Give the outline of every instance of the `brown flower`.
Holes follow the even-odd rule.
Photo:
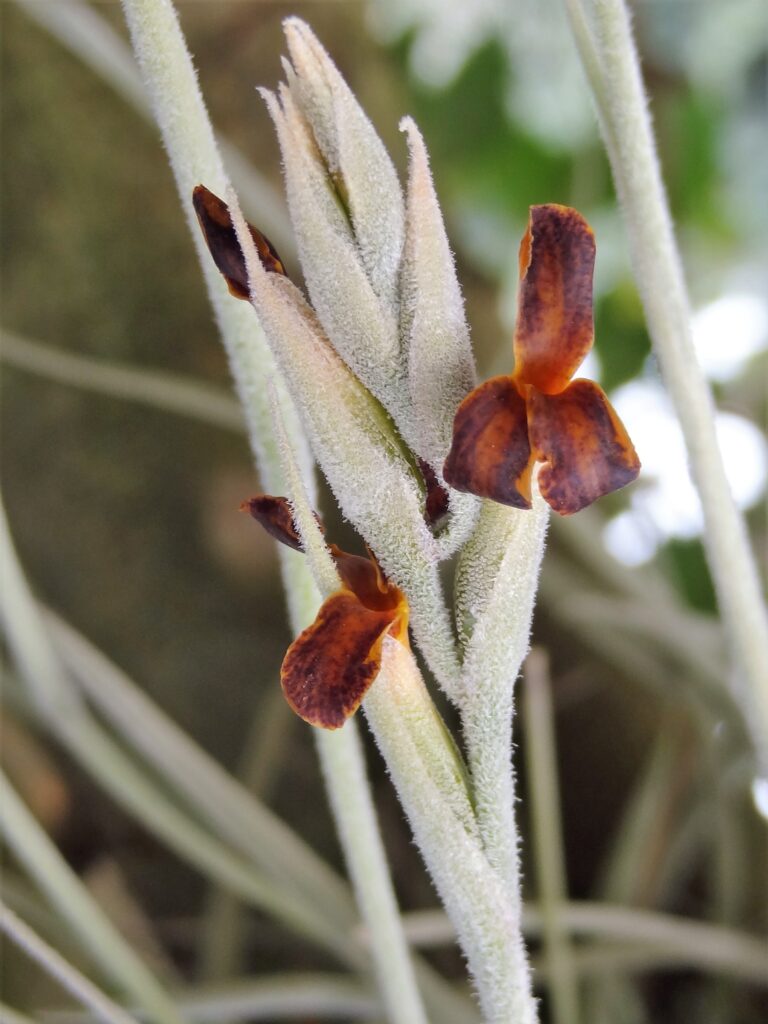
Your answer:
[[[289,647],[281,667],[281,684],[288,702],[298,715],[310,724],[329,729],[339,728],[357,709],[379,672],[384,638],[388,634],[408,646],[408,604],[402,592],[387,580],[372,552],[368,558],[350,554],[331,544],[329,548],[342,582],[341,588],[323,602],[314,621]],[[259,495],[244,503],[243,507],[274,537],[295,550],[301,550],[301,540],[295,528],[287,498]]]
[[[514,337],[515,369],[513,375],[493,377],[472,391],[460,405],[455,417],[453,443],[444,467],[444,478],[452,487],[519,508],[531,508],[531,476],[535,461],[543,464],[537,477],[542,496],[559,514],[570,514],[637,478],[640,464],[631,441],[602,389],[591,380],[571,378],[593,345],[592,279],[595,253],[594,235],[579,212],[558,204],[531,206],[528,228],[520,247],[520,277],[517,320]]]

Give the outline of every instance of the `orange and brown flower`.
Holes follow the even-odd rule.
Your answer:
[[[387,579],[372,553],[367,558],[347,553],[331,543],[329,549],[341,579],[342,587],[323,602],[314,621],[290,646],[281,666],[281,684],[288,703],[307,723],[329,729],[339,728],[356,711],[380,670],[384,636],[390,635],[408,647],[408,604],[402,592]],[[301,550],[301,539],[296,531],[287,498],[259,494],[242,505],[273,537],[292,548]]]
[[[539,491],[552,508],[564,515],[578,511],[600,497],[626,485],[637,477],[640,465],[631,441],[602,389],[591,380],[571,378],[593,345],[592,281],[595,253],[594,235],[579,212],[561,205],[550,204],[531,207],[528,228],[520,247],[520,278],[517,321],[514,335],[515,373],[494,377],[471,392],[460,405],[455,417],[453,443],[444,467],[444,478],[452,487],[519,508],[531,508],[531,480],[534,463],[542,463],[538,477]]]

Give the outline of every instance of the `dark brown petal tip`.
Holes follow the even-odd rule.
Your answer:
[[[418,462],[426,487],[425,520],[429,526],[434,526],[447,514],[449,506],[449,497],[447,491],[440,483],[435,472],[429,464],[420,458]]]
[[[246,511],[274,538],[287,546],[299,551],[303,550],[301,539],[295,526],[288,498],[261,494],[253,497],[241,504],[241,511]]]
[[[197,185],[193,191],[193,204],[209,250],[217,267],[227,282],[231,294],[242,299],[249,299],[248,277],[244,259],[234,229],[227,204],[202,185]],[[278,254],[267,238],[253,226],[248,226],[262,264],[267,271],[285,275],[285,270]]]
[[[331,544],[329,548],[340,577],[345,588],[352,592],[366,608],[373,611],[398,612],[401,629],[397,633],[398,638],[402,638],[401,634],[407,634],[409,610],[405,595],[396,585],[388,580],[370,548],[368,557],[359,556],[345,552],[335,544]]]
[[[339,590],[324,602],[314,623],[301,633],[288,650],[281,669],[281,682],[286,699],[295,712],[310,724],[328,729],[338,729],[356,711],[380,669],[383,638],[398,617],[398,611],[374,611],[363,606],[356,596],[347,590]]]
[[[515,371],[517,378],[547,394],[556,394],[563,390],[591,348],[593,341],[593,305],[592,282],[595,254],[594,234],[584,218],[571,208],[554,204],[531,206],[528,228],[520,247],[520,277],[517,320],[514,337]]]
[[[530,482],[532,463],[528,437],[525,402],[511,376],[498,376],[487,381],[472,391],[460,405],[455,417],[453,443],[443,470],[445,480],[451,487],[515,507],[526,509],[531,507]]]
[[[554,510],[563,515],[577,512],[599,498],[632,482],[639,473],[640,463],[629,436],[602,389],[592,381],[580,379],[570,384],[560,395],[548,396],[532,388],[529,397],[529,430],[532,448],[536,459],[544,464],[539,471],[538,480],[542,495]]]

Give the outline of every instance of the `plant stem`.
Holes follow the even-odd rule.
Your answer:
[[[382,1021],[381,1003],[369,986],[341,974],[294,971],[289,972],[239,977],[220,984],[196,985],[179,990],[176,995],[181,1010],[192,1024],[221,1024],[225,1021],[240,1024],[259,1021],[274,1024],[278,1021],[340,1021]],[[92,1019],[78,1012],[60,1011],[55,1014],[56,1024],[92,1024]],[[36,1024],[25,1019],[24,1024]]]
[[[314,730],[316,745],[325,777],[332,810],[347,864],[367,927],[382,999],[392,1022],[427,1024],[415,977],[410,950],[406,941],[378,827],[356,723],[348,720],[339,731]],[[306,564],[323,599],[337,590],[341,582],[314,514],[305,482],[288,435],[277,395],[272,393],[275,430],[296,522],[301,536]],[[297,632],[313,618],[314,606],[296,610],[292,625]]]
[[[578,990],[569,935],[562,916],[562,908],[567,900],[567,886],[557,772],[556,743],[547,656],[541,649],[535,648],[529,653],[524,670],[523,707],[526,736],[525,746],[534,837],[534,852],[552,1000],[554,1024],[577,1024],[580,1018]]]
[[[702,503],[705,525],[704,541],[718,601],[732,651],[743,678],[742,700],[753,729],[763,771],[768,774],[768,620],[744,523],[732,499],[716,437],[712,397],[696,359],[691,330],[690,307],[659,166],[645,92],[627,10],[623,0],[588,0],[595,34],[591,34],[578,0],[566,0],[574,36],[592,91],[626,223],[635,276],[660,367],[681,424],[693,476]]]
[[[193,187],[203,182],[218,195],[224,195],[229,184],[188,51],[173,7],[169,0],[124,0],[123,5],[138,63],[174,174],[182,209],[190,230],[227,355],[236,389],[245,413],[249,438],[267,489],[279,494],[281,476],[271,423],[271,412],[266,395],[266,382],[271,378],[280,386],[275,364],[261,329],[248,304],[234,301],[209,255],[197,223],[191,200]],[[312,477],[312,459],[290,399],[283,391],[281,402],[296,449],[308,480]]]
[[[656,964],[671,963],[701,971],[711,971],[766,987],[768,980],[765,970],[768,942],[750,933],[704,922],[632,907],[588,901],[570,901],[561,906],[562,924],[573,936],[578,935],[590,940],[590,950],[606,952],[626,944],[622,954],[631,952],[649,970]],[[426,949],[455,944],[456,930],[444,911],[417,911],[404,916],[405,926],[412,944]],[[526,904],[523,920],[525,934],[534,939],[543,935],[545,927],[543,909],[537,904]],[[581,974],[581,962],[574,949],[577,972]],[[588,970],[595,971],[595,965],[588,962]]]
[[[519,926],[519,912],[510,899],[509,893],[489,861],[478,835],[468,830],[430,770],[423,750],[432,737],[434,746],[446,746],[443,737],[436,735],[422,678],[412,656],[399,641],[385,637],[381,670],[364,703],[365,712],[434,883],[453,923],[476,987],[484,1020],[490,1024],[532,1024],[537,1018],[535,1003],[531,996],[529,971]]]
[[[244,979],[232,984],[191,990],[180,996],[182,1008],[186,1010],[195,1024],[219,1024],[226,1020],[246,1022],[261,1021],[269,1023],[281,1020],[381,1020],[382,1009],[380,1002],[370,988],[344,976],[303,973],[294,971],[286,974],[268,975],[258,979]]]
[[[138,1024],[137,1020],[100,990],[94,984],[47,943],[31,928],[9,908],[0,903],[0,928],[22,949],[99,1019],[107,1024]]]
[[[698,970],[715,970],[731,976],[754,980],[765,986],[766,981],[765,966],[768,944],[764,939],[730,928],[634,908],[584,901],[571,903],[564,907],[564,923],[574,933],[607,938],[613,944],[625,941],[646,945],[649,953],[657,952],[661,963],[670,958],[681,964],[695,965]]]
[[[520,914],[521,896],[512,753],[514,687],[530,643],[531,624],[550,508],[536,493],[532,510],[523,512],[485,501],[475,531],[463,551],[457,575],[457,604],[461,628],[467,635],[461,714],[478,823],[484,847],[491,863],[502,879]],[[472,591],[480,583],[480,591]]]

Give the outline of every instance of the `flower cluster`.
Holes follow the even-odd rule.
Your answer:
[[[283,688],[294,710],[311,723],[335,729],[355,711],[379,670],[383,638],[390,634],[407,644],[408,623],[442,686],[456,700],[460,672],[453,633],[442,596],[438,562],[466,543],[476,524],[480,497],[522,509],[530,508],[533,472],[537,462],[539,491],[554,510],[568,515],[635,478],[640,466],[631,443],[603,391],[594,382],[570,379],[593,344],[592,283],[595,243],[589,226],[577,211],[558,205],[534,206],[520,252],[519,310],[514,339],[515,371],[476,386],[461,296],[421,137],[412,121],[403,121],[411,156],[406,197],[379,138],[323,49],[306,26],[292,18],[286,25],[292,64],[286,64],[287,84],[264,96],[276,125],[284,159],[288,196],[311,306],[287,276],[283,262],[266,236],[244,221],[238,209],[199,185],[193,193],[195,211],[213,258],[234,296],[252,302],[305,424],[317,458],[341,506],[368,545],[368,560],[329,548],[343,587],[325,601],[314,624],[294,642],[283,664]],[[281,542],[301,547],[286,500],[261,496],[247,504],[252,514]]]

